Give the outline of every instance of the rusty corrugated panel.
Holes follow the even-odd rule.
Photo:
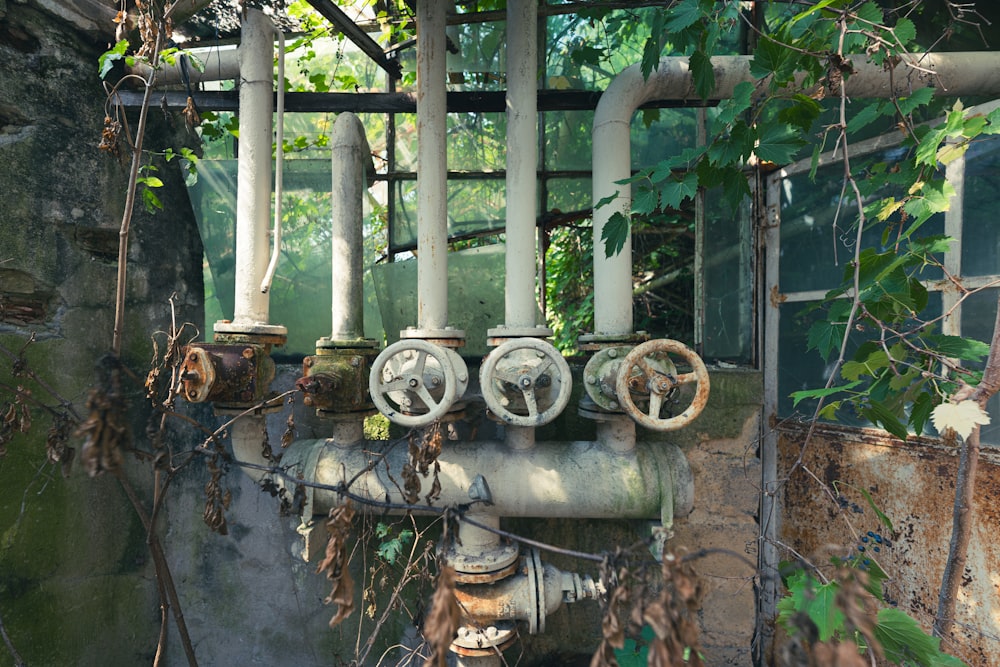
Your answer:
[[[819,566],[828,566],[830,555],[844,556],[865,545],[866,553],[876,558],[891,578],[886,592],[928,631],[932,625],[951,533],[954,486],[958,462],[957,451],[925,437],[905,443],[876,430],[822,426],[803,452],[805,429],[782,428],[779,439],[779,479],[786,479],[781,496],[781,541]],[[1000,667],[1000,540],[995,539],[1000,529],[1000,466],[997,453],[986,451],[981,462],[977,479],[975,521],[966,575],[960,593],[954,637],[945,638],[941,648],[978,667]],[[860,540],[869,531],[880,532],[886,541],[876,553]],[[881,525],[862,490],[869,493],[877,506],[892,520],[893,532]],[[802,468],[795,466],[801,454]],[[786,558],[794,560],[786,548]]]

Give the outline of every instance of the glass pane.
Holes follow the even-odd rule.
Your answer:
[[[505,168],[507,128],[506,113],[463,113],[461,114],[448,114],[447,143],[447,169],[457,171],[482,171],[501,170]]]
[[[270,292],[270,321],[288,327],[288,343],[278,351],[283,354],[313,354],[317,338],[330,335],[330,308],[332,289],[330,199],[330,159],[295,159],[284,162],[282,253]],[[197,163],[198,181],[189,186],[188,192],[203,241],[207,266],[206,279],[206,295],[216,297],[206,305],[207,315],[205,339],[211,340],[211,327],[218,318],[229,319],[233,318],[235,279],[235,248],[237,160],[202,160]],[[380,341],[383,337],[374,292],[366,288],[365,335]],[[371,236],[371,229],[366,227],[366,236]]]
[[[816,400],[803,400],[795,407],[790,395],[797,391],[823,388],[829,379],[837,354],[832,352],[830,360],[824,360],[815,349],[808,350],[808,333],[812,324],[825,316],[824,311],[809,309],[819,302],[807,303],[785,303],[780,306],[778,382],[778,411],[781,416],[811,417],[816,405]],[[863,342],[876,339],[878,333],[872,326],[860,331],[853,329],[847,346],[846,359],[850,360]],[[928,305],[920,315],[921,320],[926,321],[941,314],[941,294],[936,292],[929,295]],[[839,423],[850,425],[866,425],[867,421],[847,410],[842,410],[837,413]],[[837,378],[834,385],[847,383]]]
[[[838,163],[819,169],[814,180],[806,172],[783,179],[781,190],[781,235],[780,290],[785,293],[815,290],[828,290],[840,285],[847,266],[855,254],[856,232],[856,201],[850,190],[843,187],[843,167]],[[890,248],[894,238],[889,236],[883,244],[884,224],[869,224],[862,237],[862,247],[884,251]],[[920,228],[921,237],[943,233],[944,215],[938,213]],[[897,163],[903,156],[905,148],[894,148],[867,159],[871,162]],[[939,269],[927,266],[920,275],[920,279],[936,279],[942,276]],[[877,196],[891,196],[887,190]],[[875,198],[865,199],[866,204]]]
[[[546,170],[592,170],[591,134],[593,123],[593,111],[554,111],[543,113],[545,135],[544,146],[544,165]]]
[[[963,302],[961,328],[965,337],[988,343],[992,340],[997,310],[997,300],[1000,295],[1000,289],[988,289],[972,295]],[[987,408],[991,418],[991,424],[981,427],[980,436],[982,445],[1000,446],[1000,393],[989,401]]]
[[[505,180],[500,177],[488,179],[466,179],[449,181],[447,188],[448,234],[450,238],[502,231],[505,223]],[[395,215],[390,228],[390,248],[395,251],[412,248],[417,240],[417,180],[396,182],[396,202]]]
[[[565,213],[587,209],[591,208],[593,196],[591,178],[553,178],[547,180],[547,192],[546,211],[553,211],[557,210]]]
[[[962,274],[966,276],[979,276],[1000,274],[1000,226],[996,219],[996,194],[1000,189],[1000,136],[983,137],[973,143],[966,154],[966,161],[963,204],[963,217]]]
[[[745,362],[752,361],[753,312],[752,307],[753,274],[750,199],[745,200],[735,214],[718,198],[709,193],[705,198],[705,222],[703,271],[705,299],[703,333],[704,355],[709,358]]]

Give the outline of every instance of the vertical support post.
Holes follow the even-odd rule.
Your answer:
[[[251,9],[246,12],[242,29],[242,41],[239,48],[240,80],[239,147],[237,193],[237,215],[234,326],[267,324],[269,320],[269,298],[259,289],[269,262],[269,224],[271,211],[273,96],[273,29],[270,20],[260,11]]]
[[[418,2],[417,7],[418,43],[417,50],[417,92],[418,172],[417,181],[418,231],[417,235],[418,267],[418,327],[423,330],[440,330],[446,328],[448,317],[447,288],[447,222],[446,191],[447,184],[446,101],[446,2]]]
[[[506,104],[507,126],[506,157],[506,296],[505,324],[508,328],[535,327],[536,309],[535,292],[536,254],[535,231],[537,192],[537,44],[537,4],[533,2],[509,2],[507,6],[507,89]]]

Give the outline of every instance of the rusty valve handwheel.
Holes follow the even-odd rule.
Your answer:
[[[569,401],[572,387],[571,374],[568,364],[562,356],[551,344],[535,337],[507,340],[489,353],[480,370],[480,383],[484,399],[490,410],[505,423],[517,426],[541,426],[554,420],[565,408]]]
[[[706,404],[710,389],[709,375],[703,361],[694,351],[678,341],[667,339],[657,339],[638,345],[627,354],[618,370],[616,382],[616,392],[621,408],[639,424],[650,429],[660,431],[671,431],[684,427],[699,415]],[[660,414],[667,398],[680,385],[697,383],[695,394],[689,406],[681,413],[673,417],[661,418]],[[692,372],[678,374],[666,355],[678,355],[691,366]],[[636,404],[633,394],[649,397],[648,412],[644,412]]]
[[[369,378],[370,395],[375,405],[389,420],[402,426],[417,427],[428,425],[446,414],[455,401],[459,384],[451,357],[445,348],[419,339],[400,340],[387,347],[374,361]]]

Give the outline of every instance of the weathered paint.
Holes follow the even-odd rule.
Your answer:
[[[803,465],[830,488],[837,488],[849,503],[845,509],[831,499],[820,484],[802,470],[788,474],[802,449],[804,429],[783,426],[779,438],[779,479],[789,478],[782,490],[781,541],[821,566],[828,566],[830,556],[856,552],[859,544],[856,535],[879,530],[878,518],[859,490],[868,491],[876,504],[893,522],[894,532],[880,529],[893,543],[877,555],[879,562],[891,578],[889,589],[901,608],[911,614],[928,632],[932,625],[952,528],[952,511],[958,459],[956,450],[931,439],[912,438],[906,443],[876,430],[822,427],[803,452]],[[972,665],[987,667],[1000,665],[1000,615],[996,602],[1000,595],[1000,547],[995,538],[1000,522],[996,498],[1000,496],[1000,456],[987,450],[981,460],[976,485],[974,528],[966,574],[960,590],[955,631],[941,646]]]

